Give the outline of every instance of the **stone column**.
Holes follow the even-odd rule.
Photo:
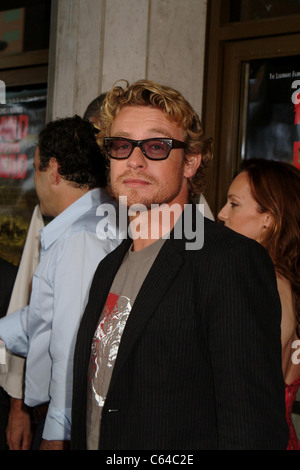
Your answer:
[[[144,78],[151,79],[178,89],[192,104],[201,115],[204,61],[206,11],[206,0],[52,0],[53,4],[50,46],[49,77],[48,119],[69,116],[77,113],[82,115],[90,101],[111,87],[116,80],[125,79],[131,82]]]

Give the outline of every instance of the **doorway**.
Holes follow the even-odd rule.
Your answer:
[[[250,153],[250,145],[246,145],[248,133],[248,144],[249,142],[249,112],[250,98],[249,93],[251,68],[256,67],[256,81],[261,83],[263,79],[258,77],[258,73],[263,73],[269,63],[279,64],[286,61],[290,63],[291,76],[285,77],[289,85],[297,81],[297,76],[299,72],[298,80],[300,80],[300,33],[296,35],[277,36],[260,39],[254,39],[247,41],[236,41],[226,44],[224,50],[224,73],[222,87],[222,103],[220,115],[220,142],[218,159],[219,167],[217,206],[218,210],[224,205],[228,188],[239,167],[242,158],[268,158],[263,137],[263,128],[260,134],[260,141]],[[260,108],[255,114],[256,122],[262,124],[264,110],[263,105],[270,107],[268,96],[270,89],[261,85],[263,96],[260,97]],[[268,82],[269,88],[272,83],[281,84],[284,78],[283,73],[277,72],[274,79],[270,78]],[[290,119],[293,123],[294,113],[292,100],[293,90],[290,86],[290,95],[286,97],[286,103],[291,105]],[[288,139],[287,131],[283,136],[275,132],[273,136],[274,142],[281,140],[281,144],[284,145],[284,139]],[[286,159],[280,157],[280,149],[273,149],[272,159]],[[270,128],[275,116],[270,113],[266,116]],[[289,163],[293,163],[293,146],[291,144],[289,154]],[[275,99],[281,98],[276,95]],[[282,61],[277,59],[286,59]]]
[[[294,117],[294,104],[290,98],[297,97],[297,91],[300,87],[300,2],[294,2],[295,10],[286,12],[274,9],[275,17],[266,17],[261,14],[262,18],[253,20],[253,9],[256,3],[260,5],[264,2],[248,2],[252,8],[247,11],[248,16],[242,18],[240,13],[233,9],[246,2],[211,0],[208,3],[208,15],[206,63],[206,73],[204,91],[204,98],[203,123],[206,135],[213,138],[214,144],[214,156],[213,163],[208,172],[208,180],[206,196],[215,218],[225,202],[227,191],[234,176],[239,167],[242,158],[246,158],[250,147],[245,146],[248,138],[248,144],[251,135],[249,128],[249,111],[251,100],[249,93],[251,89],[253,78],[252,73],[263,70],[265,74],[269,73],[268,79],[272,76],[268,71],[271,65],[276,68],[280,64],[285,62],[287,67],[285,74],[291,74],[287,87],[295,86],[295,89],[290,89],[289,104],[292,108],[292,121]],[[267,88],[262,94],[267,96],[267,89],[274,85],[282,84],[283,80],[277,80],[267,84]],[[297,138],[293,137],[295,141],[300,140],[300,122],[296,129]],[[293,147],[290,153],[291,164],[293,163]],[[283,78],[284,74],[280,72],[276,75]],[[279,159],[277,151],[273,159]],[[268,5],[279,3],[267,1]],[[279,91],[278,96],[283,94]],[[259,75],[255,77],[258,81]]]

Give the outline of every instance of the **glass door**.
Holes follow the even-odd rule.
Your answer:
[[[245,93],[241,111],[242,133],[240,152],[240,159],[261,158],[286,161],[300,169],[300,159],[299,155],[300,143],[300,55],[270,58],[248,61],[245,67],[244,82]]]
[[[217,211],[221,208],[225,201],[228,188],[240,164],[241,158],[264,158],[289,161],[299,167],[300,129],[299,119],[300,63],[300,34],[293,34],[282,37],[278,36],[251,40],[229,42],[225,44],[224,57],[223,80],[221,89],[220,116],[220,130],[217,142],[217,171],[218,175],[217,186]]]

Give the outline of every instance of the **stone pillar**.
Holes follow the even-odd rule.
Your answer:
[[[104,12],[105,0],[52,0],[52,11],[50,41],[48,87],[49,85],[47,120],[69,116],[76,113],[82,115],[90,101],[99,95],[101,91],[102,71],[103,34],[104,26]]]
[[[200,115],[202,106],[206,12],[206,0],[52,0],[53,4],[50,46],[49,77],[48,119],[69,116],[77,113],[82,115],[90,101],[111,87],[116,80],[125,79],[131,82],[143,78],[147,78],[178,89],[192,104]]]

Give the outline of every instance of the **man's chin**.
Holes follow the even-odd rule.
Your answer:
[[[140,192],[135,190],[124,190],[124,191],[117,189],[112,188],[113,194],[117,201],[119,201],[122,205],[126,204],[128,208],[134,205],[142,205],[146,206],[147,209],[150,209],[152,204],[153,197],[147,197]]]

